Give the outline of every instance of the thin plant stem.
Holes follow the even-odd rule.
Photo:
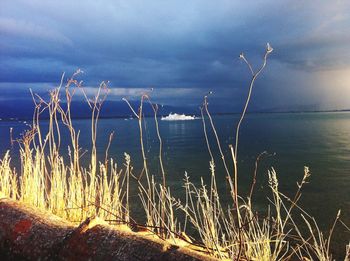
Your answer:
[[[246,59],[242,53],[239,57],[244,60],[247,64],[252,74],[252,78],[250,82],[248,94],[244,107],[237,125],[236,132],[235,148],[235,152],[236,158],[238,157],[238,153],[239,133],[241,124],[245,116],[250,100],[252,92],[252,91],[255,81],[265,67],[267,63],[267,58],[269,54],[274,50],[272,48],[268,43],[267,46],[265,54],[263,58],[263,62],[260,68],[257,72],[254,72],[251,65],[250,64]]]

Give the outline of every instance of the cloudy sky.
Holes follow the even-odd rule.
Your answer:
[[[253,109],[268,110],[341,109],[350,108],[350,1],[340,1],[277,1],[265,0],[261,1],[207,0],[189,1],[185,0],[165,1],[118,0],[86,1],[2,0],[0,4],[0,101],[29,98],[29,87],[40,93],[58,85],[63,72],[70,76],[78,67],[84,71],[82,78],[87,89],[92,90],[103,80],[110,80],[111,95],[108,99],[117,100],[124,96],[134,97],[153,86],[153,99],[164,104],[198,106],[204,94],[210,90],[214,91],[211,106],[221,107],[228,111],[238,111],[246,94],[250,75],[246,66],[238,57],[242,51],[255,69],[260,66],[267,41],[273,46],[274,51],[269,58],[267,68],[256,83],[252,103]]]

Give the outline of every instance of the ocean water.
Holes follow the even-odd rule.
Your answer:
[[[269,191],[267,173],[268,169],[274,168],[278,175],[280,190],[287,195],[293,195],[297,188],[296,182],[302,178],[304,166],[309,166],[311,173],[310,183],[303,188],[300,204],[303,208],[317,219],[321,228],[326,230],[330,228],[338,210],[342,210],[341,218],[349,227],[350,223],[350,113],[343,112],[339,113],[294,113],[252,114],[247,115],[241,127],[238,154],[239,193],[242,197],[248,194],[254,170],[254,165],[256,158],[261,152],[266,151],[272,155],[261,159],[258,166],[258,178],[253,199],[257,210],[263,210],[268,203]],[[203,130],[202,119],[190,121],[159,121],[160,132],[163,140],[163,157],[167,178],[167,184],[171,187],[173,195],[181,197],[183,193],[182,182],[186,171],[193,182],[198,184],[202,176],[206,182],[210,176],[209,166],[210,157],[208,152]],[[99,159],[104,160],[109,133],[115,131],[114,138],[109,151],[109,156],[114,158],[122,169],[124,160],[124,152],[130,154],[135,175],[139,174],[142,168],[139,132],[137,120],[125,119],[100,119],[98,127],[97,148]],[[229,152],[229,144],[234,144],[235,127],[238,119],[238,115],[218,115],[213,118],[229,168],[232,169],[232,162]],[[157,137],[153,118],[144,118],[144,142],[151,171],[159,181],[161,176],[158,160],[159,143]],[[228,192],[222,163],[210,124],[206,120],[210,143],[215,159],[217,178],[223,202],[228,202]],[[6,121],[2,120],[0,124],[0,148],[1,156],[10,147],[9,128],[13,128],[13,137],[19,137],[21,132],[28,127],[21,121]],[[89,152],[91,145],[90,120],[75,120],[74,126],[81,131],[80,146]],[[344,244],[350,240],[350,233],[341,225],[337,226],[335,238],[337,251],[344,253]],[[13,165],[19,164],[14,147],[11,152],[13,156]],[[69,145],[68,139],[63,139],[62,150]],[[137,196],[135,191],[134,199],[136,204]]]

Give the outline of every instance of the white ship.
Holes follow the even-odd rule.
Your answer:
[[[184,114],[171,113],[167,116],[163,116],[162,115],[161,120],[171,121],[184,120],[194,120],[195,118],[195,116],[186,115]]]

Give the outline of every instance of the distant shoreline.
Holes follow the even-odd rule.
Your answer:
[[[346,112],[350,112],[350,109],[343,109],[339,110],[311,110],[299,111],[295,110],[287,111],[257,111],[247,112],[247,114],[287,114],[296,113],[294,114],[303,113],[329,113]],[[228,113],[213,113],[213,115],[227,115],[236,114],[240,114],[240,112],[230,112]]]
[[[295,114],[316,113],[339,113],[350,112],[350,109],[344,109],[340,110],[324,110],[292,111],[257,111],[247,112],[248,115],[261,114]],[[24,121],[30,121],[33,119],[30,117],[15,117],[1,118],[0,116],[0,122]],[[130,119],[130,115],[103,116],[102,115],[98,118],[101,119]],[[215,115],[238,115],[241,113],[239,112],[220,112],[218,113],[212,113],[213,117]],[[91,118],[89,117],[74,117],[74,119],[79,120],[87,120]],[[154,115],[147,115],[149,114],[143,116],[147,118],[154,117]],[[167,116],[167,114],[159,114],[158,117]],[[46,120],[49,118],[43,117],[42,120]],[[194,114],[196,117],[201,116],[198,114]],[[134,116],[133,119],[137,119]]]

